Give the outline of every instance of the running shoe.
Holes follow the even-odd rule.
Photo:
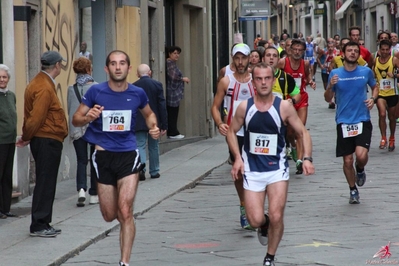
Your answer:
[[[291,156],[294,162],[297,162],[298,159],[297,154],[297,149],[295,148],[291,148]]]
[[[301,160],[297,160],[296,163],[296,170],[297,168],[296,174],[302,174],[303,172],[303,164]]]
[[[390,137],[389,142],[388,151],[391,152],[395,149],[395,138]]]
[[[350,194],[349,204],[358,204],[360,203],[359,198],[359,192],[356,190],[352,190],[351,189]]]
[[[245,207],[244,206],[240,206],[240,222],[241,226],[243,229],[255,231],[255,227],[254,229],[249,223],[246,217]]]
[[[380,149],[384,149],[387,148],[387,141],[385,137],[383,137],[380,142],[380,146],[379,147]]]
[[[255,231],[255,230],[249,223],[247,219],[245,214],[243,215],[241,215],[240,218],[241,227],[244,229],[249,230]]]
[[[263,266],[275,266],[274,261],[274,260],[269,259],[271,258],[266,258],[266,256],[264,259]]]
[[[292,160],[291,152],[291,148],[290,147],[286,147],[286,152],[287,160]]]
[[[266,221],[266,225],[257,229],[257,233],[258,239],[261,245],[266,246],[268,243],[268,234],[269,222],[269,218],[267,214],[265,214]]]
[[[366,174],[364,170],[361,172],[356,172],[356,184],[360,187],[364,185],[366,181]]]

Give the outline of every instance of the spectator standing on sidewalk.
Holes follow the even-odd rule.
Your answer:
[[[133,214],[133,206],[139,180],[138,176],[141,166],[135,135],[135,121],[138,110],[142,113],[145,118],[149,133],[155,140],[160,136],[155,114],[151,110],[144,90],[128,83],[126,79],[131,69],[129,56],[124,51],[114,50],[107,56],[105,70],[109,76],[109,81],[94,85],[89,89],[82,99],[81,104],[73,117],[73,125],[81,127],[90,123],[84,137],[88,142],[95,145],[95,151],[92,158],[98,174],[98,193],[101,212],[105,221],[110,222],[116,219],[120,222],[120,244],[121,256],[119,266],[128,265],[135,236],[135,226]]]
[[[84,57],[88,59],[92,62],[93,61],[93,57],[91,53],[88,51],[87,50],[87,43],[83,41],[80,46],[80,50],[79,55],[80,57]]]
[[[85,206],[87,186],[87,172],[88,158],[91,158],[95,148],[82,138],[87,128],[87,125],[83,127],[74,127],[72,123],[73,115],[79,106],[83,96],[92,85],[97,84],[91,75],[92,71],[92,65],[90,60],[84,57],[80,57],[73,62],[73,69],[76,74],[76,83],[68,88],[67,98],[67,102],[69,121],[69,136],[73,143],[75,149],[77,160],[76,185],[77,186],[78,196],[77,206],[81,207]],[[89,204],[98,204],[97,185],[97,175],[91,162],[90,164],[90,187],[89,192],[90,197]],[[90,156],[88,156],[88,146],[90,149]]]
[[[140,78],[133,85],[140,87],[145,91],[149,100],[149,105],[151,109],[157,117],[158,125],[161,131],[161,136],[165,135],[168,127],[167,120],[167,114],[163,88],[161,83],[153,79],[152,78],[152,72],[149,66],[145,64],[140,64],[137,69],[137,76]],[[153,139],[148,133],[148,129],[144,117],[138,112],[136,119],[136,128],[135,126],[137,143],[139,151],[141,162],[144,166],[146,162],[146,148],[148,143],[149,165],[149,172],[152,179],[160,177],[159,170],[160,170],[159,161],[159,139]],[[145,176],[146,168],[144,167],[139,174],[139,180],[146,180]]]
[[[311,137],[299,118],[291,102],[284,100],[272,94],[272,90],[275,80],[273,67],[262,63],[253,68],[253,83],[257,92],[254,97],[241,102],[238,107],[228,130],[227,136],[228,144],[235,158],[231,173],[234,181],[244,175],[244,197],[246,205],[248,220],[251,226],[258,229],[258,237],[261,245],[268,245],[263,265],[274,265],[274,257],[283,234],[284,228],[283,216],[287,198],[289,174],[288,164],[285,154],[285,145],[286,124],[290,124],[299,137],[303,139],[304,153],[303,171],[305,175],[314,174],[314,168],[312,161],[312,144]],[[236,134],[244,126],[244,141],[243,150],[241,156]],[[264,209],[266,194],[268,198],[268,216]]]
[[[330,102],[335,95],[337,107],[336,114],[337,145],[336,146],[336,157],[343,157],[343,170],[350,189],[350,193],[349,204],[355,204],[360,203],[358,190],[356,184],[360,187],[364,185],[366,181],[365,167],[368,161],[368,152],[371,144],[372,126],[370,118],[370,112],[378,95],[379,90],[376,83],[372,70],[367,67],[359,66],[357,61],[360,56],[360,48],[357,42],[347,42],[343,47],[344,59],[344,66],[331,71],[329,76],[328,85],[324,95],[326,102]],[[367,94],[368,86],[372,87],[372,95],[369,99]],[[355,169],[353,154],[356,156]]]
[[[14,93],[7,88],[10,77],[10,71],[9,67],[3,64],[0,64],[0,112],[3,116],[0,116],[0,190],[0,219],[4,219],[8,217],[15,217],[16,215],[10,212],[11,201],[12,197],[12,182],[13,168],[15,149],[17,120],[16,105],[16,97]]]
[[[41,57],[42,71],[35,76],[25,89],[24,102],[24,119],[22,131],[22,135],[16,143],[19,148],[30,144],[31,152],[35,161],[36,173],[36,182],[33,195],[31,215],[30,236],[37,237],[54,237],[62,232],[60,229],[56,229],[51,226],[54,197],[55,197],[58,172],[63,146],[63,142],[68,134],[68,129],[66,116],[56,92],[55,79],[61,72],[62,66],[62,61],[65,61],[59,53],[55,51],[46,51]]]
[[[181,48],[177,46],[171,46],[167,50],[168,57],[166,61],[167,68],[166,73],[166,78],[167,88],[166,93],[168,121],[168,129],[167,134],[168,138],[175,139],[183,139],[185,136],[181,134],[177,128],[178,117],[180,101],[184,98],[184,83],[188,84],[191,80],[187,77],[184,77],[181,71],[177,66],[177,62],[180,56]]]

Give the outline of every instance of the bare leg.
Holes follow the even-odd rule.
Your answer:
[[[267,194],[269,202],[269,218],[270,220],[268,236],[268,244],[267,253],[274,255],[276,252],[282,237],[284,229],[283,217],[287,195],[288,187],[288,181],[282,181],[271,184],[267,188]],[[266,191],[256,192],[245,190],[244,193],[246,205],[247,217],[252,227],[257,228],[265,224],[264,207]]]
[[[309,107],[304,107],[297,110],[298,115],[303,124],[306,125],[307,120],[308,108]],[[298,159],[301,160],[303,159],[303,143],[301,138],[298,138],[296,139],[297,143],[297,149]]]
[[[386,130],[387,126],[386,121],[386,114],[387,110],[386,106],[386,102],[384,99],[380,98],[377,101],[377,105],[379,117],[379,126],[381,134],[381,137],[386,139]],[[394,122],[396,123],[396,121]],[[395,125],[396,128],[396,124]]]
[[[389,127],[390,129],[390,137],[394,138],[395,137],[396,125],[395,110],[395,106],[393,107],[389,107],[388,110]]]
[[[268,246],[267,253],[275,255],[279,244],[282,238],[284,230],[284,223],[283,219],[284,215],[284,211],[287,198],[288,185],[288,181],[281,181],[272,184],[267,187],[268,193],[267,193],[269,205],[269,216],[270,222],[268,236]]]
[[[121,255],[121,262],[129,263],[134,240],[136,231],[134,222],[133,211],[133,205],[138,186],[138,173],[136,173],[123,178],[119,180],[117,184],[118,190],[118,220],[121,226],[120,233]]]
[[[356,162],[359,168],[362,169],[365,167],[368,161],[368,150],[366,148],[359,146],[357,146],[355,151],[356,157]]]
[[[354,163],[353,156],[353,154],[349,154],[351,155],[347,155],[343,156],[343,168],[344,174],[350,187],[354,187],[356,179],[355,178],[355,171],[353,163]]]
[[[138,185],[138,174],[132,174],[117,181],[117,187],[98,183],[98,193],[101,212],[105,221],[110,222],[117,218],[121,226],[120,233],[121,262],[129,263],[132,248],[135,235],[135,228],[133,214],[133,204]]]

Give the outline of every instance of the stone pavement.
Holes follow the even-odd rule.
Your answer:
[[[107,223],[103,221],[98,205],[87,205],[82,208],[76,207],[77,196],[75,180],[66,180],[58,183],[53,212],[52,226],[62,229],[62,233],[55,238],[41,238],[29,236],[31,196],[11,206],[11,211],[20,214],[19,218],[0,219],[0,265],[12,265],[16,266],[23,265],[37,266],[50,265],[59,265],[66,260],[97,241],[103,238],[117,226],[118,222]],[[227,150],[225,141],[223,137],[220,136],[186,145],[163,154],[160,158],[161,164],[161,178],[154,180],[148,179],[140,182],[138,192],[136,196],[135,215],[144,213],[172,195],[187,188],[195,186],[198,179],[202,178],[214,168],[224,163],[227,157]],[[118,247],[115,252],[119,251]]]
[[[319,81],[316,91],[309,90],[310,106],[307,126],[313,139],[313,156],[317,174],[310,176],[296,175],[292,166],[288,200],[285,215],[285,234],[276,255],[276,265],[355,265],[380,264],[399,265],[399,243],[396,220],[399,212],[397,190],[398,185],[397,171],[398,151],[378,150],[380,136],[376,108],[372,110],[372,119],[374,126],[369,162],[366,168],[367,182],[360,190],[361,205],[348,205],[349,190],[342,172],[342,158],[335,158],[335,144],[336,138],[334,118],[334,110],[327,109],[328,104],[324,102],[322,85]],[[137,233],[130,265],[261,265],[266,249],[258,243],[255,232],[242,230],[239,225],[239,203],[229,174],[230,166],[226,164],[226,145],[223,138],[219,137],[181,147],[161,156],[162,177],[158,180],[148,180],[140,182],[139,191],[135,206]],[[117,265],[119,257],[119,229],[116,222],[108,224],[103,222],[97,206],[76,207],[76,194],[74,181],[65,181],[58,184],[54,210],[54,226],[62,228],[62,234],[53,239],[29,238],[28,231],[30,216],[23,216],[19,219],[0,220],[0,265]],[[373,258],[374,254],[390,242],[391,257],[387,259]],[[26,200],[11,207],[21,212],[29,210],[30,202]]]

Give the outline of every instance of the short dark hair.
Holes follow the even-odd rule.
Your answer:
[[[121,50],[115,50],[111,51],[108,55],[106,59],[106,65],[108,68],[110,61],[110,56],[113,54],[124,54],[126,58],[126,62],[128,63],[128,66],[130,66],[130,58],[127,53]]]
[[[358,30],[360,35],[361,33],[361,28],[358,26],[353,26],[349,28],[349,36],[351,36],[352,29],[353,30]]]
[[[181,48],[178,46],[169,46],[171,47],[167,47],[167,55],[169,58],[169,54],[174,53],[172,52],[177,51],[180,55],[181,51]]]
[[[260,51],[256,49],[252,50],[251,49],[250,55],[254,52],[258,53],[260,61],[262,59],[262,55]]]
[[[383,34],[387,34],[388,36],[389,41],[391,38],[391,33],[388,31],[379,31],[377,36],[377,40],[379,40],[381,35]]]
[[[392,46],[392,42],[389,40],[381,40],[379,44],[380,48],[382,45],[388,45],[390,49]]]
[[[279,53],[278,49],[274,48],[276,47],[270,46],[266,48],[265,51],[264,55],[265,55],[267,50],[273,49],[273,50],[277,51],[278,58],[280,56]]]
[[[303,41],[299,39],[292,39],[291,43],[291,47],[294,45],[302,45],[303,49],[306,49],[306,43]]]
[[[261,40],[259,41],[257,46],[263,46],[268,42],[265,40]]]
[[[261,62],[257,64],[253,67],[252,71],[252,75],[253,79],[255,79],[255,75],[254,75],[256,67],[257,68],[263,69],[267,68],[270,68],[272,72],[273,77],[274,75],[274,73],[275,71],[273,67],[269,65],[264,62]]]
[[[346,48],[348,46],[357,46],[360,51],[360,47],[358,43],[351,41],[347,43],[343,46],[342,50],[345,54]]]
[[[340,45],[342,45],[342,42],[346,40],[350,41],[350,39],[346,37],[344,37],[340,39]]]

